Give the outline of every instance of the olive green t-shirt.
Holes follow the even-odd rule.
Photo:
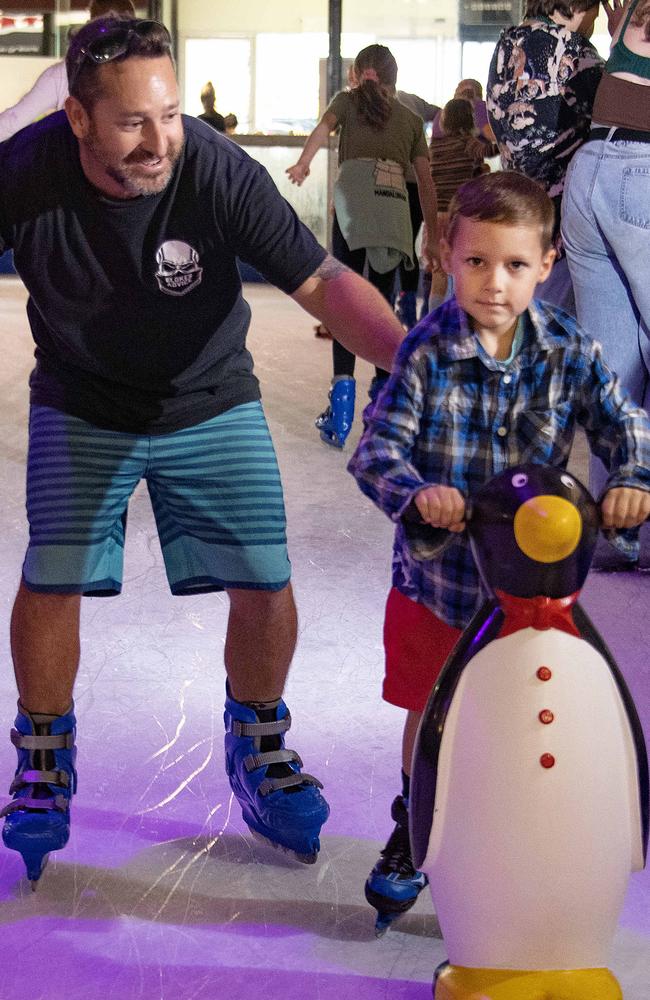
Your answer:
[[[394,98],[391,114],[384,128],[380,130],[374,129],[358,114],[351,91],[341,91],[333,99],[326,111],[337,119],[340,130],[339,153],[339,164],[345,160],[363,158],[389,159],[401,164],[405,171],[417,156],[429,157],[422,119]]]

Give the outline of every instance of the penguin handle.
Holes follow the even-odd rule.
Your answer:
[[[401,521],[405,524],[414,524],[424,529],[428,527],[433,531],[446,530],[437,528],[426,523],[422,518],[418,510],[414,500],[412,500],[402,513],[400,517]],[[465,512],[464,521],[467,522],[471,520],[472,516],[472,505],[471,500],[466,499],[465,504]]]
[[[448,529],[435,527],[423,521],[413,499],[401,514],[401,520],[406,537],[411,546],[411,551],[413,558],[419,561],[425,561],[435,557],[442,551],[450,536]],[[471,517],[471,502],[466,499],[465,518],[466,523]]]

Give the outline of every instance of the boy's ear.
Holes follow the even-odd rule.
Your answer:
[[[442,237],[439,242],[440,263],[443,269],[447,274],[451,274],[451,247],[448,241],[445,237]]]
[[[544,281],[549,277],[553,265],[557,256],[555,249],[551,248],[543,256],[538,279],[538,284]]]

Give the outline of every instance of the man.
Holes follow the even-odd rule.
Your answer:
[[[296,641],[296,613],[290,584],[281,483],[245,341],[250,319],[236,265],[236,255],[248,261],[334,332],[352,351],[388,368],[403,331],[386,302],[366,282],[330,258],[279,195],[265,170],[226,138],[181,114],[167,30],[155,22],[105,17],[84,26],[74,38],[66,59],[70,94],[64,110],[0,145],[0,251],[12,247],[17,269],[29,291],[28,313],[36,346],[36,366],[32,375],[27,497],[30,540],[11,622],[11,641],[20,705],[12,739],[18,749],[18,767],[3,831],[5,845],[22,853],[33,885],[40,876],[49,851],[61,848],[68,840],[70,799],[75,785],[73,686],[78,667],[80,596],[120,593],[126,507],[139,479],[147,479],[171,590],[175,595],[225,589],[231,602],[226,641],[226,769],[250,829],[309,862],[317,858],[320,828],[329,812],[317,779],[302,772],[300,758],[283,744],[291,719],[281,695]]]
[[[68,86],[65,61],[61,60],[47,67],[39,76],[30,90],[15,104],[0,113],[0,142],[9,138],[21,129],[54,110],[62,110],[68,93]],[[89,15],[91,19],[111,13],[135,17],[135,9],[131,0],[90,0],[88,7]]]

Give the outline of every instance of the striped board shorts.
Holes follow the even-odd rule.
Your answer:
[[[23,567],[23,580],[28,589],[38,592],[75,593],[109,596],[121,592],[125,534],[128,502],[141,478],[147,482],[171,594],[182,595],[233,588],[278,590],[287,585],[290,577],[283,493],[275,453],[261,403],[253,402],[237,406],[209,420],[189,428],[162,435],[142,435],[100,429],[80,419],[38,404],[31,407],[27,472],[27,513],[31,535]]]

